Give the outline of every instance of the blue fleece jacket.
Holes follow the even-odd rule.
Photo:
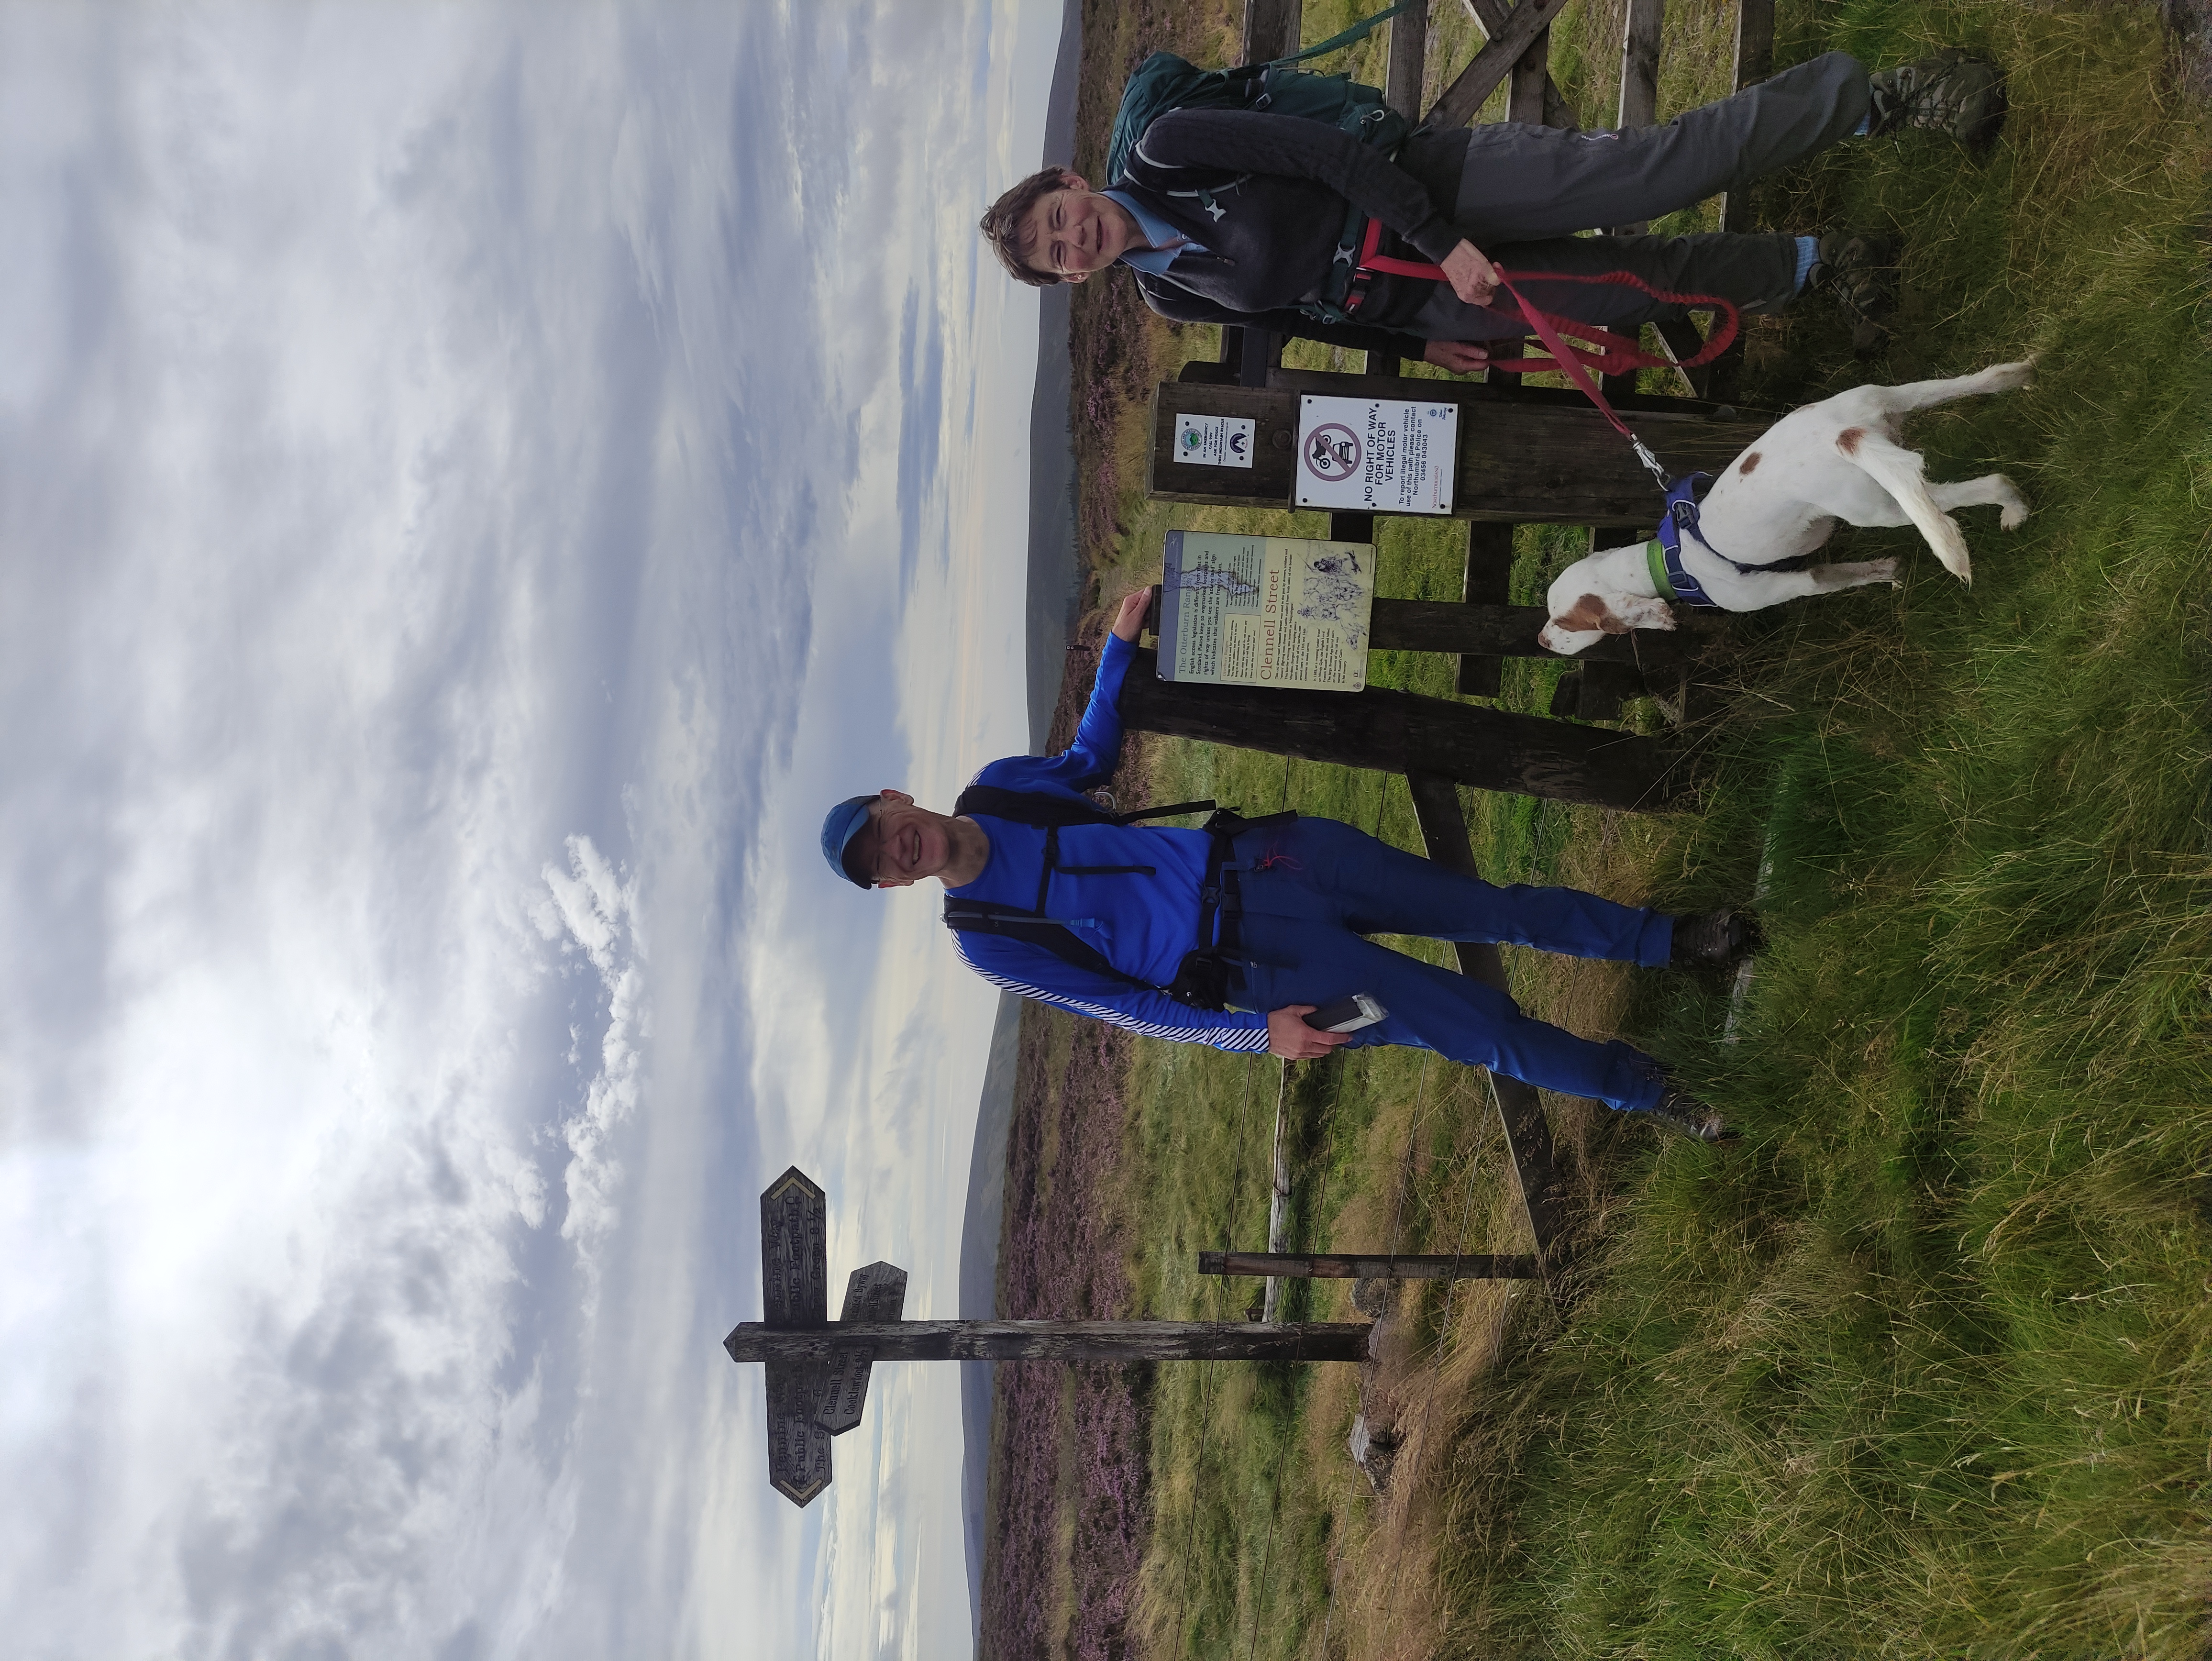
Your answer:
[[[1194,947],[1207,838],[1194,830],[1081,825],[1060,830],[1061,865],[1152,865],[1154,875],[1054,876],[1047,915],[1070,926],[1121,971],[1158,985],[1171,978],[1181,955]],[[954,937],[962,958],[986,979],[1006,989],[1152,1037],[1205,1043],[1231,1051],[1265,1051],[1268,1042],[1264,1013],[1201,1011],[1082,970],[1030,944],[1006,937],[955,930]],[[983,767],[973,783],[1074,799],[1109,781],[1118,765],[1124,731],[1115,703],[1135,650],[1133,643],[1109,636],[1085,715],[1071,747],[1055,757],[1012,757]],[[1034,907],[1042,862],[1042,830],[977,814],[993,852],[975,882],[947,891],[951,896]]]

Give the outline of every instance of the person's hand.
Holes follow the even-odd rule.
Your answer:
[[[1318,1006],[1293,1004],[1271,1013],[1267,1018],[1270,1053],[1287,1060],[1310,1060],[1325,1056],[1331,1050],[1349,1042],[1352,1034],[1325,1031],[1307,1025],[1302,1018]]]
[[[1148,587],[1141,587],[1132,592],[1121,600],[1111,632],[1115,637],[1127,641],[1133,641],[1138,637],[1152,602],[1152,590]]]
[[[1472,306],[1487,306],[1495,293],[1498,283],[1497,271],[1488,259],[1470,243],[1462,240],[1442,262],[1441,269],[1460,300]]]
[[[1456,374],[1474,374],[1487,368],[1488,352],[1486,346],[1472,342],[1432,340],[1426,343],[1423,355],[1424,362]]]

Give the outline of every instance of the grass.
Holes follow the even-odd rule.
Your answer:
[[[2014,115],[1996,155],[1971,162],[1933,139],[1846,147],[1760,191],[1765,224],[1894,227],[1906,236],[1907,306],[1887,362],[1854,362],[1841,321],[1814,304],[1759,328],[1746,399],[1802,403],[1871,375],[1901,380],[2036,353],[2032,391],[1924,417],[1911,435],[1939,478],[2003,467],[2038,509],[2012,536],[1969,514],[1977,581],[1960,588],[1909,532],[1843,532],[1838,557],[1902,557],[1902,590],[1778,609],[1738,623],[1737,696],[1701,735],[1711,769],[1700,812],[1660,820],[1468,794],[1483,869],[1681,908],[1763,890],[1771,942],[1728,1043],[1725,988],[1509,952],[1522,1001],[1585,1032],[1621,1031],[1665,1056],[1748,1134],[1734,1152],[1657,1144],[1582,1102],[1550,1102],[1586,1245],[1568,1295],[1431,1286],[1409,1295],[1382,1369],[1160,1367],[1149,1385],[1150,1519],[1128,1638],[1146,1656],[2203,1656],[2212,1581],[2212,811],[2208,811],[2208,457],[2203,109],[2179,94],[2152,7],[2017,0],[1784,0],[1778,62],[1838,46],[1889,63],[1933,43],[1992,46],[2011,69]],[[1131,1306],[1162,1317],[1233,1315],[1255,1288],[1196,1279],[1198,1250],[1264,1238],[1268,1151],[1279,1085],[1295,1148],[1297,1243],[1306,1249],[1515,1250],[1523,1238],[1480,1077],[1414,1055],[1375,1050],[1305,1069],[1139,1041],[1128,1059],[1112,1205],[1127,1226]],[[1144,502],[1142,412],[1122,399],[1215,343],[1136,316],[1078,444],[1102,600],[1152,577],[1166,527],[1319,529],[1321,520]],[[1152,794],[1328,813],[1417,847],[1402,781],[1163,740],[1145,746]],[[1662,114],[1724,90],[1728,6],[1670,4]],[[1588,119],[1607,106],[1620,8],[1583,0],[1554,29],[1553,74]],[[1450,527],[1397,521],[1381,532],[1385,593],[1456,596],[1458,550]],[[1389,1494],[1371,1495],[1343,1450],[1363,1387],[1370,1415],[1405,1437]],[[1582,545],[1573,532],[1520,532],[1515,597],[1529,599]],[[1386,654],[1377,680],[1445,694],[1443,660]],[[1459,7],[1437,4],[1431,80],[1472,50]],[[1540,712],[1555,669],[1522,664],[1501,701]],[[1307,0],[1307,39],[1340,27],[1351,8]],[[1341,1316],[1343,1290],[1322,1288],[1291,1312]]]

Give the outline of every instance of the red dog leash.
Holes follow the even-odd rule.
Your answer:
[[[1552,356],[1491,361],[1489,368],[1516,374],[1556,371],[1565,374],[1629,442],[1664,491],[1672,490],[1672,480],[1662,465],[1614,411],[1591,375],[1622,374],[1636,368],[1671,367],[1671,361],[1644,353],[1636,340],[1597,326],[1542,312],[1528,302],[1504,268],[1494,266],[1501,283]],[[1740,312],[1733,303],[1717,296],[1683,295],[1657,289],[1628,271],[1588,275],[1540,271],[1521,273],[1522,280],[1625,284],[1666,303],[1714,309],[1718,321],[1703,348],[1680,367],[1696,368],[1713,360],[1732,343],[1740,329]],[[1370,218],[1364,240],[1358,270],[1448,283],[1441,266],[1379,255],[1382,223]],[[1561,337],[1569,333],[1601,349],[1595,352],[1579,350]]]
[[[1503,283],[1553,357],[1502,361],[1491,366],[1509,374],[1545,373],[1558,370],[1571,374],[1570,361],[1597,374],[1615,374],[1642,368],[1673,367],[1674,361],[1644,352],[1636,338],[1589,323],[1537,310],[1509,281]],[[1695,368],[1714,360],[1732,344],[1740,328],[1740,313],[1734,304],[1717,296],[1680,294],[1658,289],[1628,271],[1595,274],[1528,271],[1521,273],[1522,280],[1630,286],[1662,302],[1714,310],[1719,318],[1713,332],[1700,350],[1680,367]],[[1382,228],[1380,220],[1369,220],[1357,266],[1361,272],[1384,273],[1432,281],[1449,282],[1439,265],[1381,255],[1378,252]],[[1578,350],[1559,338],[1570,334],[1600,349],[1594,352]],[[1504,268],[1495,266],[1504,282]]]

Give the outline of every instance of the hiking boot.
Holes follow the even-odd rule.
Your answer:
[[[1851,347],[1861,356],[1874,356],[1887,348],[1891,335],[1879,319],[1893,313],[1897,307],[1898,249],[1893,240],[1878,236],[1836,232],[1820,237],[1807,288],[1828,291],[1854,326]]]
[[[1675,917],[1670,951],[1670,966],[1677,968],[1726,967],[1758,952],[1765,942],[1756,914],[1747,910],[1718,910]]]
[[[1875,72],[1869,76],[1871,106],[1868,119],[1869,137],[1886,136],[1910,128],[1944,132],[1970,148],[1983,148],[1996,138],[2004,122],[2008,109],[2003,71],[1996,64],[1948,48],[1901,67]]]
[[[1672,1083],[1665,1086],[1660,1098],[1651,1107],[1642,1110],[1644,1116],[1674,1134],[1710,1144],[1739,1141],[1738,1134],[1725,1128],[1717,1112]]]

